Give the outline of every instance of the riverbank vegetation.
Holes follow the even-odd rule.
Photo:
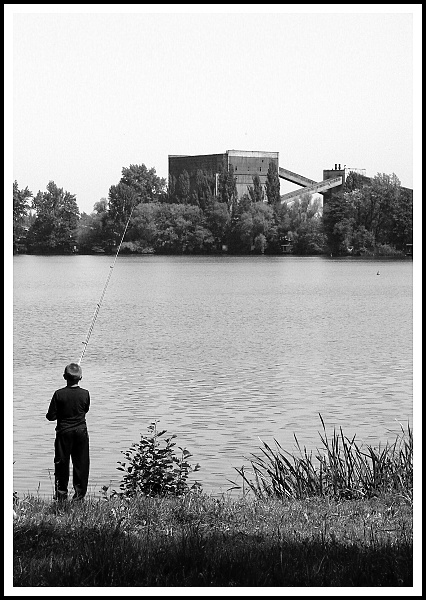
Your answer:
[[[149,169],[143,164],[123,167],[121,180],[109,189],[108,199],[102,198],[95,203],[92,214],[80,213],[75,196],[50,181],[45,191],[34,195],[28,188],[20,189],[16,180],[13,186],[13,253],[47,254],[94,253],[100,252],[110,254],[116,251],[129,216],[129,227],[121,249],[122,253],[189,254],[280,254],[284,252],[298,255],[369,256],[404,256],[412,239],[412,190],[402,187],[396,175],[378,174],[372,179],[353,173],[349,175],[342,190],[327,193],[323,206],[308,194],[291,203],[280,202],[277,168],[271,163],[268,170],[266,185],[264,189],[257,175],[253,175],[253,184],[240,199],[237,194],[236,181],[232,168],[223,167],[217,179],[213,174],[202,170],[192,173],[183,172],[176,181],[172,176],[167,184],[165,179],[158,177],[154,168]]]
[[[174,436],[166,436],[152,422],[146,434],[124,454],[126,459],[118,468],[125,473],[119,491],[103,488],[101,498],[88,497],[84,502],[58,504],[32,496],[14,498],[14,585],[27,587],[42,586],[142,586],[157,587],[179,586],[308,587],[413,586],[413,580],[413,436],[410,428],[380,450],[362,446],[335,432],[329,439],[325,430],[321,437],[324,452],[318,451],[315,459],[303,449],[298,457],[293,457],[278,445],[276,452],[264,443],[259,456],[253,455],[250,470],[235,469],[241,478],[240,494],[216,497],[204,493],[199,485],[188,485],[188,476],[198,469],[189,463],[190,453],[184,448],[175,449]]]
[[[335,501],[327,498],[312,498],[301,500],[258,499],[246,496],[235,499],[228,497],[215,498],[201,493],[192,493],[179,497],[152,497],[139,495],[134,498],[117,497],[106,500],[88,498],[85,502],[62,506],[34,497],[26,497],[16,502],[15,507],[18,516],[14,523],[14,586],[34,587],[147,586],[153,587],[186,586],[260,586],[307,586],[411,586],[413,582],[412,510],[405,500],[397,495],[361,500]]]
[[[262,441],[261,455],[253,455],[250,460],[252,477],[250,478],[244,468],[236,469],[244,484],[259,498],[265,499],[271,497],[302,499],[312,497],[330,497],[337,500],[346,499],[365,498],[369,499],[381,494],[392,494],[404,497],[407,501],[412,502],[413,484],[413,436],[409,423],[406,430],[401,426],[401,432],[392,443],[376,446],[358,444],[355,439],[346,437],[340,427],[340,432],[333,431],[332,437],[328,436],[324,422],[320,414],[323,432],[320,436],[322,445],[314,455],[303,448],[302,450],[296,437],[295,439],[299,454],[292,454],[287,451],[275,440],[275,448]]]

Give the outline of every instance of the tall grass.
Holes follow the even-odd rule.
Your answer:
[[[108,500],[87,498],[85,502],[63,506],[29,497],[14,502],[18,516],[14,523],[14,586],[23,587],[45,586],[61,587],[212,586],[413,586],[412,509],[400,498],[384,497],[367,500],[339,501],[317,498],[290,501],[272,498],[265,501],[254,497],[214,498],[201,493],[190,493],[184,496],[161,498],[138,495],[133,498],[117,497]]]
[[[276,497],[281,498],[302,499],[316,496],[343,499],[371,498],[383,493],[398,494],[411,502],[413,491],[413,433],[408,423],[406,431],[401,425],[401,432],[392,444],[388,442],[382,447],[375,448],[370,445],[363,446],[356,443],[355,438],[349,439],[340,428],[338,434],[335,429],[330,439],[327,434],[325,424],[320,414],[323,432],[320,436],[322,446],[315,456],[304,447],[302,451],[296,436],[294,435],[299,455],[294,455],[285,450],[274,437],[276,448],[272,448],[262,440],[261,456],[251,455],[250,462],[254,479],[250,479],[245,467],[235,469],[244,482],[242,486],[232,482],[237,489],[248,487],[258,498]]]

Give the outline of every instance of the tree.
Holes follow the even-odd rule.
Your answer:
[[[264,203],[251,201],[248,195],[244,195],[235,211],[234,218],[232,222],[232,226],[230,244],[232,252],[249,252],[255,250],[263,253],[267,247],[269,238],[275,237],[276,231],[274,213],[273,208]]]
[[[141,252],[153,251],[153,250],[157,244],[159,232],[157,223],[158,219],[158,216],[162,209],[162,205],[159,203],[141,203],[135,209],[128,232],[128,239],[133,241],[138,245]]]
[[[392,224],[391,241],[397,249],[405,251],[406,249],[406,244],[413,244],[413,192],[411,189],[401,188],[399,192],[398,202],[395,202],[392,213]]]
[[[99,201],[94,204],[93,211],[97,213],[98,215],[101,214],[106,213],[108,209],[108,202],[106,198],[101,198]]]
[[[263,202],[264,200],[264,192],[263,187],[261,184],[260,179],[258,174],[253,175],[253,186],[249,186],[248,191],[250,197],[253,203],[254,202]]]
[[[209,206],[213,199],[214,193],[214,186],[215,182],[212,174],[208,173],[204,170],[198,169],[195,176],[195,191],[197,200],[196,203],[203,211]]]
[[[370,184],[370,178],[367,177],[359,173],[354,172],[350,172],[348,176],[345,181],[344,188],[345,191],[353,191],[358,189],[362,189],[365,186]]]
[[[253,230],[252,232],[254,249],[259,252],[259,251],[263,254],[269,244],[269,240],[274,239],[276,235],[275,215],[273,209],[266,204],[258,202],[252,205],[251,210],[253,225]]]
[[[79,253],[89,253],[92,251],[94,244],[94,227],[93,223],[94,221],[93,216],[84,212],[81,213],[79,221],[77,225],[76,236],[76,242],[78,249]]]
[[[295,232],[293,232],[293,253],[300,255],[315,255],[324,253],[326,241],[322,228],[321,220],[311,218],[303,221]]]
[[[204,212],[206,226],[210,231],[214,239],[215,248],[220,251],[223,245],[228,243],[228,239],[231,221],[231,216],[227,206],[225,203],[214,200],[207,206]]]
[[[400,182],[398,178],[395,174],[389,175],[382,173],[378,173],[371,181],[371,197],[375,202],[375,219],[373,228],[373,232],[375,236],[376,243],[387,244],[391,243],[393,231],[393,214],[397,205],[399,204],[400,194]]]
[[[189,253],[208,253],[215,249],[215,240],[210,230],[202,224],[195,224],[188,233],[185,247],[185,251]]]
[[[176,191],[175,193],[179,203],[184,204],[189,204],[190,196],[190,180],[188,172],[185,169],[179,176],[176,185]]]
[[[321,208],[321,203],[319,199],[312,200],[312,195],[309,193],[304,193],[298,198],[288,204],[284,202],[274,207],[276,222],[276,236],[273,241],[268,245],[276,251],[280,248],[280,244],[287,239],[293,241],[293,253],[307,255],[324,253],[325,249],[325,238],[322,227]]]
[[[255,237],[253,247],[254,245],[254,251],[259,254],[264,254],[265,250],[267,246],[267,240],[264,234],[260,233]]]
[[[394,254],[405,250],[405,245],[412,242],[412,191],[401,187],[398,177],[394,173],[390,175],[379,173],[372,179],[352,174],[348,177],[347,184],[341,192],[332,195],[325,205],[323,218],[324,228],[329,248],[334,253],[346,254],[349,250],[356,254],[381,252]]]
[[[359,225],[354,228],[352,235],[352,240],[351,240],[353,251],[352,249],[352,254],[357,255],[370,254],[374,252],[375,241],[374,234],[366,229],[364,225]]]
[[[286,239],[291,228],[291,222],[289,212],[289,208],[285,202],[275,205],[274,209],[276,228],[277,235],[274,241],[273,248],[275,252],[281,251],[281,244],[280,240]]]
[[[353,228],[353,224],[354,220],[352,214],[350,199],[346,192],[341,191],[331,195],[330,199],[325,203],[323,211],[323,226],[327,241],[328,250],[335,255],[348,254],[348,249],[351,245],[351,235]]]
[[[156,216],[156,221],[157,235],[154,249],[160,253],[175,253],[180,254],[190,252],[201,252],[213,248],[214,240],[212,234],[204,225],[203,213],[199,207],[181,204],[161,204]]]
[[[280,184],[278,172],[275,162],[271,161],[268,168],[266,183],[266,191],[267,201],[269,205],[273,206],[277,205],[280,201]]]
[[[148,169],[144,164],[139,165],[132,165],[122,168],[122,176],[119,183],[123,184],[133,190],[136,198],[136,205],[141,202],[148,203],[165,200],[166,192],[166,180],[158,176],[154,167]]]
[[[76,236],[77,245],[79,253],[90,253],[104,249],[106,236],[104,230],[108,214],[108,202],[106,198],[102,198],[94,204],[94,208],[90,216],[83,212],[80,217],[77,227]]]
[[[139,198],[133,187],[121,182],[117,185],[110,186],[108,197],[108,216],[114,223],[119,230],[124,227],[133,210],[139,203]]]
[[[25,220],[28,214],[28,211],[30,207],[29,201],[33,194],[27,187],[21,190],[20,191],[16,179],[13,184],[13,252],[14,254],[23,249],[25,249],[25,236],[26,232],[25,225]]]
[[[109,253],[113,252],[119,243],[125,230],[126,225],[133,212],[134,208],[139,204],[139,198],[134,188],[121,182],[110,187],[108,197],[108,206],[106,212],[102,211],[102,244],[105,251]]]
[[[51,253],[68,254],[74,252],[76,247],[76,232],[79,219],[79,210],[74,195],[57,187],[54,182],[50,181],[45,192],[38,192],[32,203],[32,207],[36,212],[36,218],[28,233],[28,246],[30,251],[38,253]]]
[[[176,177],[172,175],[169,175],[167,192],[166,197],[166,201],[170,203],[175,203],[177,202],[176,193]]]
[[[238,201],[238,195],[236,185],[237,178],[234,175],[234,170],[233,165],[229,165],[229,169],[225,163],[223,163],[220,168],[218,180],[218,200],[227,204],[228,208],[232,210],[234,209]]]

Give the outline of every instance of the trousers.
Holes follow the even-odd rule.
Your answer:
[[[73,465],[73,483],[74,493],[73,500],[83,499],[87,491],[88,484],[90,460],[89,457],[89,438],[87,427],[83,426],[73,430],[64,432],[57,432],[55,440],[55,454],[54,458],[55,470],[55,498],[59,501],[66,500],[68,493],[68,486],[70,471],[70,457]]]

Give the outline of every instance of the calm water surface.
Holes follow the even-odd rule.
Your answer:
[[[139,439],[152,421],[159,420],[159,427],[177,435],[177,445],[187,447],[201,467],[197,477],[207,492],[224,493],[238,477],[234,468],[249,464],[246,457],[259,452],[260,438],[272,444],[275,437],[289,452],[295,449],[294,435],[310,450],[319,446],[320,412],[331,434],[334,426],[365,443],[377,444],[394,438],[403,423],[412,422],[412,261],[280,257],[185,257],[119,256],[82,363],[83,375],[81,386],[90,390],[92,405],[87,417],[91,448],[90,493],[98,493],[102,484],[118,488],[121,474],[116,468],[122,452]],[[14,343],[13,436],[14,490],[52,495],[54,424],[44,419],[53,391],[63,386],[62,371],[67,363],[78,359],[112,262],[111,256],[42,257],[17,255],[14,259]]]

